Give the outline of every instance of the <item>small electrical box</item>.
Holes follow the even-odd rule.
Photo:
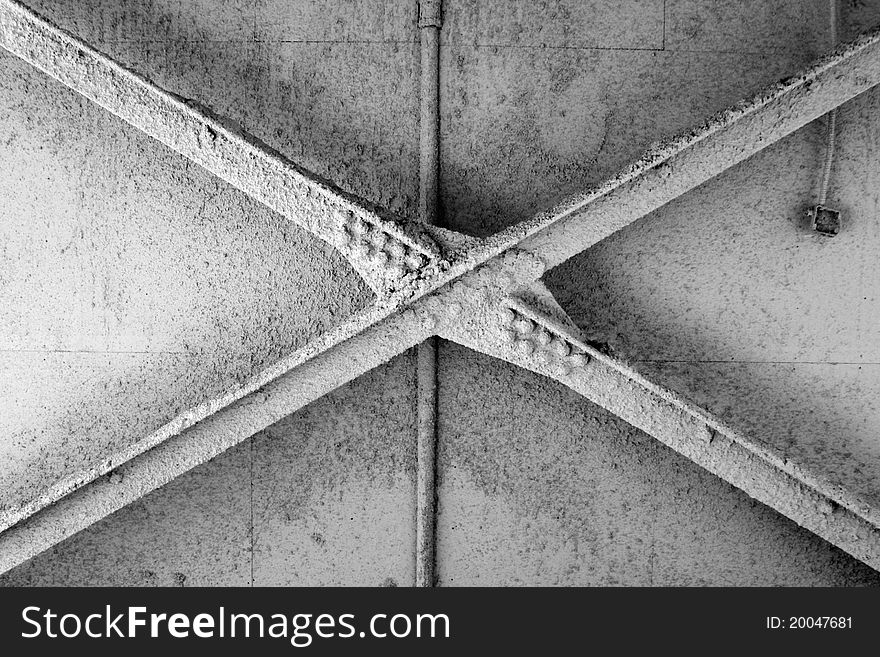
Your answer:
[[[820,205],[817,205],[810,209],[811,226],[813,230],[822,235],[832,237],[837,235],[841,229],[841,212]]]

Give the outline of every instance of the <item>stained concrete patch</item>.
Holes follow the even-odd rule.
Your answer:
[[[385,208],[403,218],[415,219],[417,202],[418,142],[417,90],[418,58],[417,44],[321,44],[269,43],[262,46],[262,56],[266,58],[266,79],[259,95],[265,99],[261,119],[252,126],[255,133],[281,152],[312,171],[333,181],[345,189]]]
[[[673,50],[700,50],[741,52],[784,53],[799,52],[814,58],[831,47],[829,0],[740,0],[736,3],[716,0],[666,0],[666,47]]]
[[[251,511],[250,488],[242,485],[249,477],[249,444],[245,443],[205,464],[0,577],[0,586],[247,586],[250,582],[250,523]]]
[[[444,48],[441,73],[442,95],[442,193],[446,224],[455,229],[482,237],[545,210],[564,197],[606,180],[642,154],[654,142],[689,128],[743,97],[803,67],[809,60],[797,51],[786,55],[712,54],[578,50],[549,51],[476,49],[462,46]]]
[[[841,40],[849,40],[861,33],[880,25],[880,0],[844,0],[840,5],[840,33]]]
[[[438,552],[441,584],[450,585],[620,585],[643,584],[786,585],[880,585],[878,573],[721,481],[669,449],[554,382],[450,343],[441,343],[441,394],[440,511],[438,522]]]
[[[254,584],[259,585],[354,585],[377,586],[389,579],[400,585],[411,585],[414,579],[415,513],[415,392],[414,353],[408,352],[258,434],[253,440],[254,542]]]
[[[60,27],[80,37],[93,46],[114,42],[141,42],[147,40],[159,42],[186,40],[211,40],[240,41],[253,40],[255,19],[259,3],[252,0],[27,0],[27,5]]]
[[[256,0],[255,5],[256,17],[256,38],[261,41],[334,42],[414,42],[418,40],[414,29],[417,19],[418,3],[410,0],[351,0],[333,4],[331,11],[328,3],[317,0]]]
[[[588,2],[573,0],[550,0],[538,2],[511,2],[503,0],[472,2],[461,0],[444,0],[443,5],[444,26],[441,35],[441,44],[470,45],[511,48],[611,48],[660,49],[663,43],[664,0],[592,0]]]

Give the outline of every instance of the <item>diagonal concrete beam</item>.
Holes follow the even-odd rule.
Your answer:
[[[460,304],[465,321],[443,323],[439,335],[481,352],[554,379],[680,453],[697,464],[872,567],[880,571],[880,509],[839,484],[834,484],[787,459],[784,455],[736,431],[706,411],[686,401],[673,392],[654,383],[626,365],[603,354],[580,339],[577,331],[553,310],[552,294],[540,307],[525,294],[524,298],[496,296],[497,289],[486,288],[481,296],[464,289],[450,292],[446,304]]]
[[[295,164],[210,111],[161,88],[56,27],[16,0],[0,0],[0,46],[81,94],[337,248],[380,297],[401,288],[428,261],[439,255],[435,245],[416,225],[401,226],[366,204]]]
[[[437,306],[422,303],[382,320],[310,359],[303,359],[281,376],[261,387],[239,398],[182,431],[118,463],[107,476],[94,477],[85,485],[76,488],[0,533],[0,573],[7,571],[173,480],[193,468],[207,461],[319,398],[432,336],[437,320],[435,313]]]

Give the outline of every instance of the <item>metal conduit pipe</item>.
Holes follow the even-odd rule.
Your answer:
[[[436,471],[437,431],[437,338],[433,337],[417,346],[417,414],[418,418],[416,504],[417,509],[416,528],[416,586],[429,587],[435,584]],[[420,148],[419,189],[419,220],[427,224],[436,224],[438,216],[439,166],[439,34],[441,26],[441,0],[419,0],[418,26],[420,34]]]

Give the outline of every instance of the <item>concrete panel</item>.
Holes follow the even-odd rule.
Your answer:
[[[880,586],[880,573],[823,540],[674,453],[669,451],[669,460],[663,458],[656,495],[658,517],[654,532],[653,573],[652,584],[658,586]]]
[[[411,586],[414,580],[415,549],[415,387],[414,354],[411,350],[266,430],[253,439],[254,551],[254,584],[259,585],[316,585]]]
[[[250,445],[246,443],[195,469],[180,478],[0,577],[0,586],[247,586],[251,580],[251,490],[241,483],[248,480],[250,469]]]
[[[312,42],[415,42],[418,38],[414,29],[417,19],[418,3],[414,0],[350,0],[331,4],[314,0],[255,0],[256,24],[255,35],[261,41]]]
[[[415,430],[413,353],[407,353],[273,426],[244,443],[1,577],[0,585],[356,585],[379,586],[412,585],[414,570],[414,508]]]
[[[438,526],[440,580],[444,585],[634,585],[880,585],[879,574],[704,471],[677,454],[554,382],[449,343],[441,344],[441,393],[440,511]]]
[[[252,0],[27,0],[27,5],[60,27],[75,34],[93,46],[116,42],[159,42],[220,40],[242,42],[254,39],[254,26],[259,4]]]
[[[666,0],[666,48],[674,50],[687,50],[774,53],[786,53],[799,52],[814,57],[831,48],[829,0],[740,0],[736,2],[726,2],[722,0]]]
[[[664,0],[553,0],[537,2],[511,2],[504,0],[473,2],[462,0],[444,0],[443,5],[443,28],[441,34],[441,44],[472,45],[507,48],[605,48],[662,49],[664,24]]]
[[[840,36],[842,40],[849,40],[861,33],[880,25],[880,0],[849,0],[841,3]]]
[[[4,437],[0,457],[0,487],[3,503],[9,506],[31,500],[64,476],[87,470],[108,454],[147,435],[163,417],[186,409],[180,406],[194,399],[193,390],[204,389],[207,383],[197,355],[167,353],[56,352],[14,350],[0,352],[0,396],[5,402],[0,428]]]
[[[461,47],[443,49],[442,74],[442,161],[444,222],[451,228],[477,235],[487,235],[550,207],[561,198],[607,179],[643,153],[653,142],[684,130],[769,83],[794,72],[806,64],[808,59],[798,52],[769,56],[759,55],[608,51],[487,50]]]
[[[405,218],[415,219],[418,193],[418,131],[417,98],[418,52],[416,44],[331,44],[270,43],[263,45],[266,81],[261,85],[262,117],[251,126],[255,134],[301,165],[332,180],[341,187],[380,205]]]

